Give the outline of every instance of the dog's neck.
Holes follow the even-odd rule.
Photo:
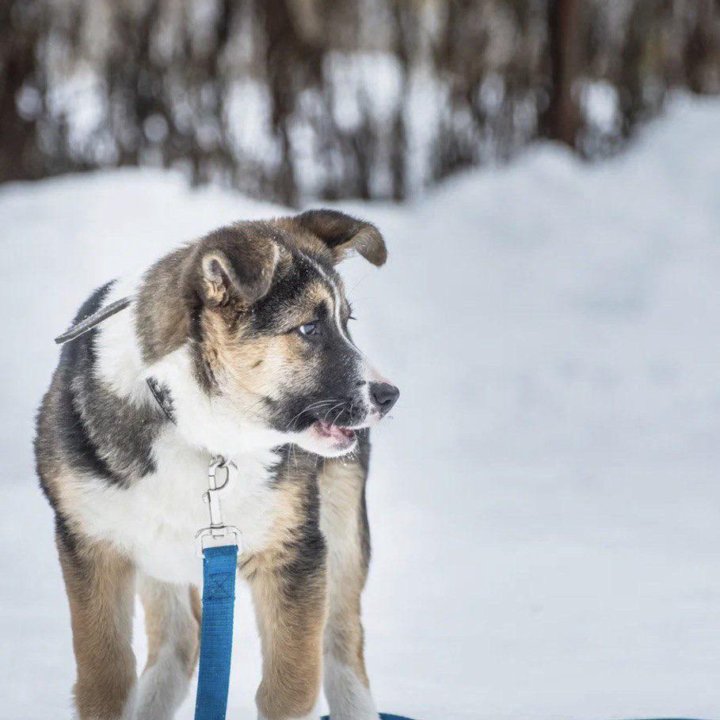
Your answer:
[[[172,409],[173,418],[178,434],[190,445],[206,449],[209,453],[231,458],[241,455],[256,455],[270,452],[287,441],[280,433],[260,426],[251,419],[243,417],[241,412],[228,399],[218,395],[208,395],[195,378],[191,353],[188,345],[184,345],[145,370],[145,378],[150,377],[166,392]]]
[[[161,394],[161,406],[179,440],[192,447],[206,452],[209,456],[220,455],[230,459],[245,455],[275,458],[274,449],[288,441],[280,433],[263,427],[246,416],[224,396],[208,394],[195,377],[192,355],[188,341],[152,364],[145,363],[137,328],[137,308],[135,300],[129,308],[106,320],[97,330],[96,350],[98,379],[107,385],[112,392],[138,406],[148,404],[158,406],[157,391]],[[127,295],[137,298],[137,282],[121,280],[115,283],[106,299],[106,303]],[[155,395],[148,384],[148,378],[156,391]]]

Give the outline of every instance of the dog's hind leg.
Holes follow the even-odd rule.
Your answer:
[[[139,683],[137,698],[136,720],[170,720],[186,695],[198,658],[201,609],[197,588],[193,586],[169,584],[144,576],[139,581],[139,591],[143,603],[148,641],[148,659]]]
[[[332,720],[377,720],[378,716],[370,690],[364,662],[363,631],[361,620],[361,595],[366,580],[369,558],[369,540],[364,491],[366,470],[359,462],[337,461],[327,463],[319,478],[321,502],[320,525],[327,544],[328,595],[329,611],[324,637],[324,686]]]
[[[135,659],[131,646],[134,593],[134,568],[130,562],[105,544],[85,542],[69,533],[60,523],[56,537],[70,607],[74,649],[77,666],[77,678],[74,691],[79,720],[129,720],[133,715],[133,688],[136,680]]]

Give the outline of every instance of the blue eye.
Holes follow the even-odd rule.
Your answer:
[[[304,336],[311,336],[317,334],[318,324],[317,320],[300,326],[297,329],[300,334]]]

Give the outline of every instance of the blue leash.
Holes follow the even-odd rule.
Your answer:
[[[200,653],[195,715],[195,720],[225,720],[227,707],[231,663],[233,632],[233,623],[239,532],[236,528],[223,523],[219,494],[229,483],[231,469],[235,468],[234,464],[226,462],[223,457],[216,457],[211,461],[208,472],[208,489],[202,497],[209,507],[210,525],[197,533],[203,557],[203,587]],[[224,481],[219,483],[217,475],[219,469],[225,471]]]
[[[383,713],[379,713],[381,720],[411,720],[405,717],[392,714]],[[330,716],[323,716],[320,720],[331,720]]]
[[[197,695],[196,699],[195,720],[225,720],[226,714],[230,676],[236,575],[238,548],[235,544],[205,548],[203,554],[203,587],[201,641]],[[381,720],[409,720],[400,716],[380,713]],[[328,715],[321,720],[330,720]]]
[[[237,544],[205,548],[203,559],[203,587],[201,641],[197,695],[196,699],[195,720],[225,720],[230,676],[235,592],[235,581],[238,549]]]
[[[209,489],[203,496],[209,506],[210,525],[198,532],[203,556],[203,586],[201,640],[195,720],[225,720],[226,716],[232,651],[233,623],[239,532],[236,528],[223,524],[219,494],[229,483],[230,469],[235,466],[218,456],[211,462],[209,470]],[[402,716],[380,713],[380,720],[410,720]],[[218,484],[216,474],[218,469],[224,469],[227,474],[223,483]],[[321,720],[331,720],[330,716],[324,716]]]
[[[226,462],[221,456],[211,460],[208,473],[209,488],[203,497],[209,507],[210,525],[197,533],[203,557],[203,591],[200,654],[195,713],[195,720],[226,720],[231,663],[234,609],[239,533],[238,529],[223,523],[219,494],[229,483],[231,469],[236,469],[233,463]],[[398,715],[380,714],[381,720],[408,720]],[[218,483],[217,470],[224,470],[226,474],[223,483]],[[331,720],[327,716],[322,720]]]
[[[233,534],[237,539],[237,530],[222,524],[219,506],[215,493],[225,487],[227,480],[220,487],[216,486],[213,466],[211,464],[211,489],[207,492],[211,515],[211,526],[198,533],[202,539],[207,537],[211,543],[231,542],[203,548],[203,585],[201,641],[195,720],[225,720],[227,707],[231,662],[235,589],[237,566],[238,545],[227,538]],[[410,720],[402,716],[380,713],[380,720]],[[330,716],[324,716],[321,720],[331,720]],[[223,463],[217,467],[228,466]]]

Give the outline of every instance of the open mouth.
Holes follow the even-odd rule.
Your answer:
[[[322,439],[330,442],[338,448],[349,447],[355,440],[355,431],[349,428],[344,427],[332,424],[321,420],[318,420],[313,423],[312,428],[315,433]]]

